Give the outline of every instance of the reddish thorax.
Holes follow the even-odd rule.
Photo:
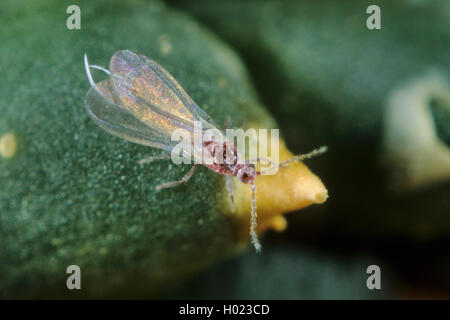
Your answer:
[[[260,173],[256,171],[255,165],[247,162],[240,164],[238,162],[238,151],[235,145],[230,142],[224,142],[222,145],[215,141],[207,141],[203,143],[206,151],[213,159],[213,164],[205,164],[206,167],[215,172],[222,175],[230,175],[238,177],[243,183],[252,183]]]

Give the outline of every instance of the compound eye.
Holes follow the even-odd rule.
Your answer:
[[[238,178],[244,183],[249,183],[252,178],[251,172],[248,172],[246,168],[243,168],[238,171]]]

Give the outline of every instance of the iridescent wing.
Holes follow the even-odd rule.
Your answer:
[[[163,121],[164,130],[171,132],[177,127],[192,130],[194,125],[194,121],[200,121],[204,129],[217,128],[213,120],[200,108],[196,104],[170,74],[155,62],[142,55],[138,55],[128,50],[123,50],[115,53],[112,57],[110,63],[111,80],[122,104],[131,112],[136,114],[143,122],[148,121],[154,125],[154,119],[141,116],[145,114],[146,116],[148,112],[156,117],[166,118],[167,121]]]
[[[137,119],[130,113],[114,102],[112,85],[110,80],[105,80],[98,83],[93,87],[90,88],[86,96],[85,104],[89,115],[95,122],[98,125],[106,131],[121,138],[143,145],[157,148],[169,151],[173,148],[170,137],[146,125]]]
[[[91,84],[91,88],[88,92],[86,98],[86,107],[90,115],[99,126],[112,134],[133,142],[170,151],[178,142],[171,141],[171,136],[174,130],[183,129],[191,133],[193,142],[194,122],[199,121],[204,129],[215,129],[220,134],[213,121],[203,110],[198,107],[171,75],[160,66],[146,57],[135,54],[127,50],[116,52],[111,59],[109,71],[96,66],[90,66],[85,59],[87,74]],[[90,67],[101,69],[110,75],[110,79],[95,85],[89,71]],[[193,145],[192,155],[196,157],[201,156],[201,152],[197,152],[199,146]]]

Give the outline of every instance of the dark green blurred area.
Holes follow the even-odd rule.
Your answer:
[[[79,1],[41,1],[32,2],[6,1],[0,14],[2,50],[0,89],[0,135],[11,131],[18,135],[19,155],[11,160],[0,159],[0,293],[2,297],[114,297],[276,299],[330,299],[449,298],[450,292],[450,183],[446,177],[438,183],[402,190],[392,184],[392,171],[407,172],[407,165],[392,165],[383,144],[390,96],[412,81],[428,81],[430,73],[450,81],[450,7],[446,1],[238,1]],[[269,232],[263,239],[264,250],[260,257],[251,250],[237,255],[230,222],[223,214],[223,179],[203,169],[188,186],[156,194],[153,186],[181,175],[187,168],[170,168],[161,162],[143,170],[136,161],[158,152],[113,138],[90,123],[82,104],[88,85],[82,65],[82,54],[88,52],[91,63],[107,66],[110,56],[118,49],[130,49],[149,56],[167,68],[201,107],[222,125],[229,115],[235,128],[254,121],[269,127],[278,126],[292,153],[301,153],[325,144],[330,152],[306,163],[323,181],[331,196],[325,204],[287,215],[288,229],[283,233]],[[450,142],[450,89],[443,79],[444,94],[426,96],[437,136],[447,147]],[[65,265],[80,264],[84,284],[82,292],[68,292],[65,286]],[[66,30],[66,7],[78,3],[82,13],[82,30]],[[367,290],[367,267],[374,264],[382,268],[382,290]],[[380,5],[382,30],[366,29],[367,7],[372,4]]]
[[[328,213],[323,218],[326,225],[357,234],[404,236],[428,239],[450,235],[450,210],[448,176],[437,186],[431,186],[402,197],[389,190],[388,172],[390,164],[382,166],[384,119],[389,95],[398,88],[416,78],[426,78],[429,72],[436,72],[446,78],[450,69],[450,49],[449,6],[442,3],[408,5],[408,1],[379,1],[382,13],[382,30],[367,30],[366,25],[366,9],[372,1],[346,1],[344,5],[333,0],[316,3],[301,1],[195,1],[187,5],[180,5],[215,31],[242,54],[252,73],[254,81],[265,104],[276,117],[289,147],[295,152],[302,152],[321,145],[328,145],[330,150],[326,157],[311,161],[310,166],[320,171],[332,197],[326,204]],[[436,130],[444,143],[449,143],[449,101],[433,100],[431,95],[429,102],[433,107]]]
[[[288,215],[289,229],[282,235],[271,234],[272,241],[311,247],[340,254],[374,254],[396,270],[398,278],[405,282],[394,290],[394,297],[448,296],[450,281],[450,154],[448,147],[450,140],[450,88],[449,84],[450,60],[450,5],[444,1],[344,1],[206,1],[189,2],[171,1],[177,6],[193,15],[218,34],[240,53],[250,70],[252,78],[263,101],[279,122],[281,131],[292,151],[300,153],[321,145],[329,145],[329,152],[323,157],[309,161],[308,165],[321,176],[331,195],[325,205],[313,208],[308,213]],[[393,98],[399,92],[411,95],[410,108],[397,123],[401,124],[421,116],[412,103],[424,101],[425,109],[431,113],[436,136],[446,148],[445,160],[441,163],[443,175],[439,182],[403,189],[393,182],[408,183],[410,164],[406,162],[390,162],[390,151],[385,149],[384,141],[387,130],[387,111]],[[381,8],[381,30],[367,30],[366,25],[366,7],[375,3]],[[427,145],[420,146],[421,129],[427,136],[426,127],[417,126],[408,142],[419,144],[413,157],[432,154]],[[425,175],[434,167],[423,169]],[[399,129],[397,135],[407,135]],[[393,104],[393,109],[402,107]]]
[[[388,266],[377,260],[382,271],[383,282],[381,290],[368,290],[366,286],[367,275],[364,266],[370,266],[375,261],[372,257],[359,254],[351,256],[320,251],[302,246],[294,246],[290,244],[283,243],[275,245],[271,244],[265,246],[263,255],[258,256],[250,252],[241,257],[232,259],[190,281],[184,288],[169,296],[169,298],[222,299],[284,299],[288,300],[297,299],[387,299],[392,297],[392,288],[396,285]]]

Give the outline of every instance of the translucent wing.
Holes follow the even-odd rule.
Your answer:
[[[127,50],[116,52],[110,60],[110,71],[97,66],[90,66],[85,58],[86,68],[91,87],[86,96],[86,107],[89,114],[99,126],[112,134],[130,141],[144,145],[166,150],[171,150],[179,142],[170,140],[175,129],[183,129],[191,135],[191,140],[196,141],[193,137],[195,129],[194,121],[199,121],[202,125],[202,129],[215,129],[217,135],[223,137],[221,131],[217,129],[212,119],[202,110],[195,103],[170,74],[157,64],[146,57],[135,54]],[[90,74],[89,68],[101,69],[110,75],[110,79],[95,84]],[[192,145],[191,155],[182,155],[187,156],[201,157],[201,146]]]
[[[173,143],[170,141],[170,137],[146,125],[137,119],[130,113],[114,102],[113,95],[112,85],[109,79],[98,83],[93,87],[90,88],[86,96],[85,104],[89,115],[99,126],[110,133],[119,137],[139,144],[170,151]]]
[[[213,120],[200,108],[195,103],[171,75],[158,64],[144,56],[138,55],[128,50],[123,50],[115,53],[111,59],[110,64],[111,80],[121,105],[123,106],[143,122],[153,127],[158,124],[158,130],[166,132],[170,134],[174,129],[179,128],[194,131],[194,121],[200,121],[204,129],[217,128]]]

